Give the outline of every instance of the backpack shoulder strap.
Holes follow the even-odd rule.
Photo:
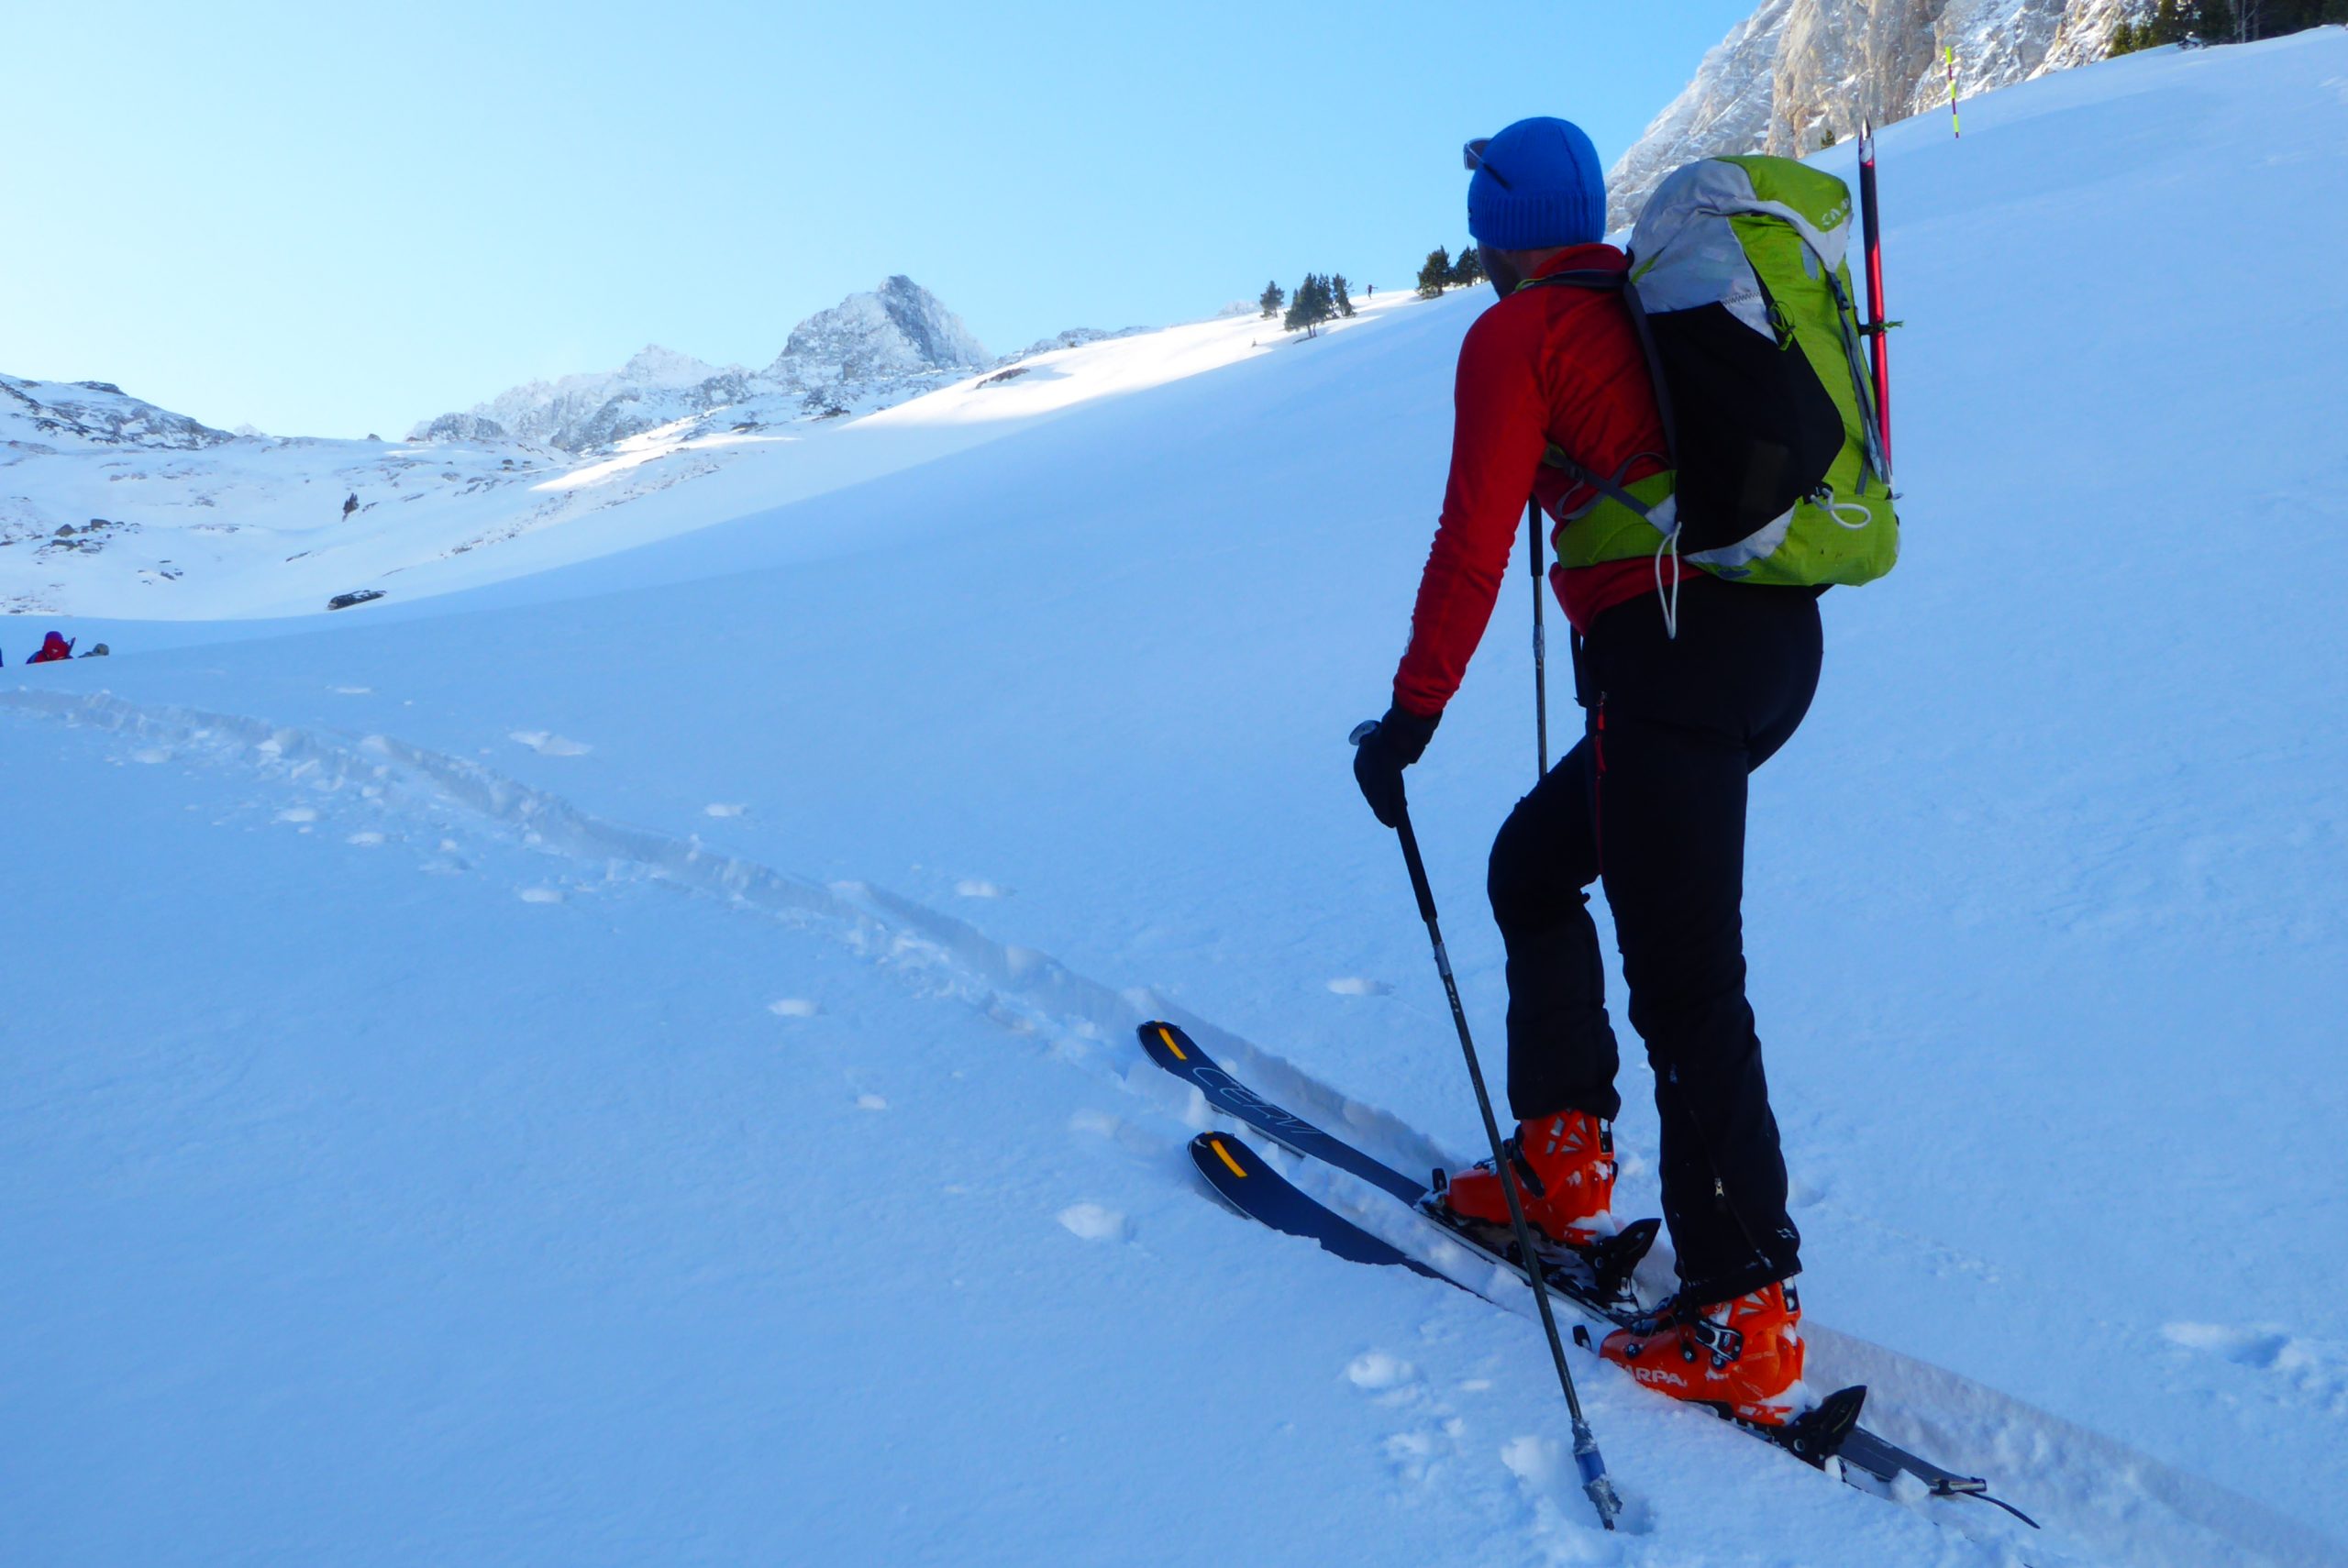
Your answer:
[[[1626,293],[1627,271],[1596,270],[1573,270],[1526,279],[1518,285],[1519,290],[1551,285],[1579,287],[1596,292]]]
[[[1636,289],[1630,285],[1631,265],[1622,270],[1570,270],[1524,281],[1519,290],[1547,285],[1560,285],[1613,293],[1622,299],[1629,314],[1647,370],[1665,437],[1666,462],[1676,467],[1678,446],[1675,413],[1649,323]],[[1561,468],[1577,479],[1645,514],[1645,511],[1617,486],[1583,467],[1553,444],[1543,460],[1551,466]]]

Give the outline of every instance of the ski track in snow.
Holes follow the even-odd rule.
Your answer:
[[[1072,1064],[1109,1050],[1122,1087],[1199,1129],[1216,1121],[1196,1091],[1159,1073],[1128,1046],[1134,1027],[1152,1016],[1174,1019],[1263,1092],[1406,1169],[1456,1162],[1394,1116],[1361,1103],[1144,988],[1121,990],[1074,973],[1046,954],[997,942],[966,922],[865,882],[817,883],[686,840],[604,820],[478,764],[391,738],[277,725],[254,718],[22,689],[0,693],[0,709],[121,736],[127,759],[241,769],[304,794],[274,817],[311,831],[323,802],[383,814],[400,841],[438,845],[424,869],[455,875],[468,868],[458,833],[508,838],[564,863],[563,889],[539,884],[515,889],[524,901],[562,904],[571,892],[640,881],[712,899],[843,944],[921,996],[970,1007],[1015,1035],[1043,1039]],[[2030,1541],[2034,1564],[2110,1559],[2139,1564],[2337,1562],[2333,1543],[2257,1503],[1956,1374],[1812,1323],[1812,1383],[1866,1381],[1874,1392],[1867,1419],[1882,1434],[1966,1471],[1983,1473],[2048,1528]],[[2337,1409],[2348,1406],[2348,1353],[2269,1327],[2171,1324],[2171,1344],[2272,1373],[2283,1391]],[[1411,1416],[1413,1425],[1389,1439],[1386,1456],[1399,1483],[1416,1485],[1457,1447],[1464,1426],[1406,1360],[1370,1351],[1340,1369],[1354,1386]],[[1274,1164],[1392,1240],[1443,1263],[1408,1215],[1316,1166],[1271,1150]],[[1496,1457],[1518,1480],[1541,1534],[1556,1549],[1571,1527],[1558,1510],[1558,1461],[1549,1439],[1513,1437]],[[1131,1223],[1118,1211],[1080,1201],[1058,1213],[1060,1225],[1087,1241],[1129,1241]],[[1988,1508],[1908,1500],[1985,1543],[2009,1540]],[[1084,1111],[1070,1130],[1115,1138],[1124,1131],[1117,1117]],[[514,736],[551,756],[579,753],[555,736]],[[814,1003],[788,998],[770,1005],[783,1018],[814,1017]],[[349,833],[346,843],[379,845],[387,835],[381,826]],[[886,1099],[862,1091],[858,1107],[885,1113]],[[1644,1506],[1626,1519],[1633,1534],[1649,1529]]]

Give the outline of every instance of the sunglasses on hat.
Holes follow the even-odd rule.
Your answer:
[[[1463,146],[1463,162],[1466,169],[1471,172],[1480,170],[1487,173],[1505,190],[1512,190],[1512,186],[1500,171],[1485,160],[1484,154],[1492,138],[1477,138],[1469,140]]]

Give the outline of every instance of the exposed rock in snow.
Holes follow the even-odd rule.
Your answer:
[[[2104,58],[2114,32],[2121,22],[2143,22],[2152,8],[2143,0],[2071,0],[2043,62],[2043,71],[2067,69]]]
[[[512,439],[510,433],[494,419],[470,413],[451,413],[437,417],[418,427],[414,438],[432,442],[501,442]]]
[[[576,374],[517,386],[465,414],[446,414],[418,425],[412,438],[433,440],[509,439],[577,452],[712,406],[701,392],[706,382],[744,374],[738,367],[722,369],[658,346],[648,346],[615,371]]]
[[[1007,355],[999,362],[1006,365],[1038,355],[1083,346],[1091,343],[1135,336],[1153,329],[1142,326],[1131,326],[1115,331],[1081,327],[1069,329],[1037,341],[1022,350]],[[1218,315],[1235,314],[1227,308]],[[1251,312],[1257,308],[1251,304],[1245,308]]]
[[[986,368],[993,359],[956,315],[908,277],[891,276],[874,292],[851,295],[839,305],[809,317],[792,330],[781,353],[765,372],[766,378],[780,384],[807,387],[916,375],[941,370]]]
[[[2115,27],[2147,9],[2142,0],[1764,0],[1707,55],[1692,82],[1655,120],[1610,173],[1610,226],[1627,227],[1645,198],[1670,170],[1700,156],[1758,151],[1799,157],[1821,146],[1828,130],[1839,140],[1855,136],[1862,113],[1885,125],[1946,104],[1949,87],[1942,50],[1955,47],[1960,98],[2103,57]]]
[[[1629,227],[1641,205],[1665,174],[1684,162],[1707,153],[1755,151],[1767,140],[1774,105],[1773,75],[1782,33],[1797,0],[1764,0],[1757,9],[1706,54],[1693,80],[1651,123],[1638,142],[1623,154],[1609,176],[1610,227]]]
[[[111,383],[94,381],[68,383],[47,382],[0,375],[0,444],[34,449],[72,449],[96,447],[135,447],[154,449],[195,450],[228,443],[239,437],[126,394]]]

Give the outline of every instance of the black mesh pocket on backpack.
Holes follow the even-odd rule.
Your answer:
[[[1800,347],[1756,333],[1717,303],[1686,310],[1651,314],[1646,318],[1655,353],[1671,398],[1676,446],[1676,493],[1681,550],[1692,554],[1744,539],[1817,489],[1844,445],[1843,415]]]

